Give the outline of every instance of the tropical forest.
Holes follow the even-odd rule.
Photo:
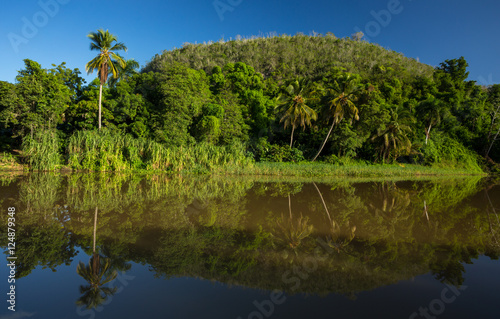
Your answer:
[[[135,59],[124,59],[121,55],[128,47],[106,29],[88,34],[90,48],[97,55],[84,66],[84,72],[95,75],[96,79],[87,84],[80,70],[67,68],[65,61],[47,67],[27,58],[14,83],[0,81],[0,160],[2,168],[47,171],[55,170],[114,171],[148,170],[154,171],[232,174],[287,175],[387,175],[496,172],[500,154],[500,146],[496,141],[500,132],[500,85],[482,86],[468,79],[468,62],[462,57],[453,57],[433,67],[362,39],[362,33],[339,39],[333,33],[308,35],[277,35],[243,38],[198,44],[186,43],[182,47],[157,54],[142,68]]]
[[[366,40],[361,32],[339,39],[333,34],[273,34],[201,43],[189,43],[154,55],[143,65],[127,53],[129,46],[108,30],[99,29],[82,36],[89,57],[81,68],[69,68],[71,59],[46,66],[26,58],[13,83],[0,80],[0,245],[8,264],[0,272],[8,297],[4,307],[15,313],[0,318],[251,318],[497,318],[500,242],[500,165],[500,84],[481,85],[470,79],[466,58],[452,57],[432,66]]]

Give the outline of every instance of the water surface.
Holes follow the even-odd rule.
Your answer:
[[[496,210],[500,205],[500,187],[486,179],[464,178],[401,181],[355,180],[326,180],[318,181],[254,178],[102,174],[29,174],[20,176],[1,175],[0,196],[2,231],[6,232],[8,220],[7,207],[16,207],[16,314],[8,310],[6,301],[0,310],[0,318],[387,318],[497,318],[499,309],[500,265],[500,220]],[[4,293],[8,292],[8,267],[1,267],[0,278],[5,284]],[[7,237],[5,233],[0,242],[7,258]]]

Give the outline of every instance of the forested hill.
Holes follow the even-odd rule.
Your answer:
[[[407,79],[422,76],[430,77],[433,72],[433,67],[418,62],[399,53],[385,49],[378,45],[354,38],[337,39],[331,32],[325,36],[287,35],[264,37],[256,37],[226,41],[211,42],[202,44],[185,44],[182,48],[164,52],[160,55],[156,55],[143,70],[147,72],[159,70],[162,63],[180,62],[194,69],[202,69],[210,75],[214,66],[223,66],[229,63],[242,62],[253,67],[256,71],[267,77],[271,75],[286,78],[301,76],[317,80],[327,73],[332,67],[344,68],[346,72],[359,74],[364,78],[370,76],[374,68],[389,67],[395,70],[395,77]]]
[[[255,160],[273,162],[315,160],[340,165],[356,162],[415,163],[433,166],[462,168],[480,171],[479,165],[486,159],[500,160],[500,144],[495,142],[500,135],[500,85],[483,87],[468,79],[467,62],[463,57],[447,59],[435,68],[363,40],[358,36],[341,39],[328,34],[313,36],[298,35],[232,40],[206,44],[187,44],[182,48],[157,54],[139,73],[137,61],[129,60],[118,76],[102,84],[102,131],[97,130],[101,83],[97,79],[86,85],[78,69],[70,70],[63,64],[48,70],[33,60],[25,60],[25,69],[20,70],[15,83],[0,82],[0,151],[22,150],[22,157],[33,167],[49,170],[64,164],[76,169],[100,170],[134,168],[175,170],[171,154],[188,156],[177,161],[179,169],[191,168],[204,161],[206,169],[237,159],[242,166]]]

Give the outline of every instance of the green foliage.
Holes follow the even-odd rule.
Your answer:
[[[494,185],[479,178],[413,179],[399,182],[395,179],[376,179],[360,183],[339,179],[321,183],[298,183],[283,179],[279,182],[269,182],[262,178],[220,178],[216,176],[192,176],[83,173],[79,174],[29,174],[12,180],[0,203],[16,206],[16,219],[23,220],[18,226],[17,249],[22,252],[16,262],[19,277],[25,276],[38,266],[56,271],[60,265],[72,263],[78,249],[92,255],[89,264],[80,263],[76,270],[89,284],[81,289],[83,305],[98,305],[111,290],[101,290],[104,283],[113,279],[117,269],[127,270],[127,261],[145,265],[158,277],[193,277],[267,289],[279,288],[285,291],[321,294],[332,293],[351,293],[371,289],[431,272],[441,282],[460,284],[465,276],[459,265],[482,255],[497,258],[499,253],[498,238],[500,226],[493,210],[498,203],[490,188]],[[317,265],[297,290],[282,280],[282,274],[303,266],[306,261]],[[96,253],[92,250],[94,210],[99,205],[96,238]],[[312,172],[333,165],[317,164],[300,165]],[[1,236],[0,246],[7,248],[7,236]],[[0,216],[1,223],[6,223],[8,215]]]
[[[200,115],[203,106],[209,104],[212,99],[212,93],[210,92],[208,79],[206,75],[203,71],[196,71],[178,63],[170,65],[164,65],[158,73],[150,73],[144,74],[141,80],[141,89],[150,108],[152,134],[155,140],[168,146],[186,146],[194,143],[194,137],[188,133],[195,117]]]
[[[335,156],[337,155],[332,154],[324,158],[323,162],[330,164],[338,166],[348,166],[367,165],[363,161],[355,160],[351,157],[344,156],[340,157]]]
[[[355,104],[360,87],[359,84],[359,76],[348,74],[341,74],[336,78],[334,78],[332,83],[328,84],[326,91],[322,98],[322,100],[324,107],[325,118],[328,120],[332,119],[332,124],[319,150],[313,159],[313,162],[318,157],[326,144],[335,125],[339,124],[343,120],[344,116],[348,116],[351,122],[353,120],[359,120],[359,111]]]
[[[378,128],[371,140],[378,145],[379,153],[379,157],[383,162],[393,160],[395,161],[398,157],[412,154],[412,143],[410,138],[412,133],[411,125],[414,120],[410,113],[402,107],[397,106],[394,108],[388,108],[387,111],[389,120],[387,124]]]
[[[47,170],[54,170],[59,167],[62,162],[61,150],[61,142],[55,130],[45,130],[43,131],[36,131],[33,136],[27,135],[23,138],[22,149],[24,159],[31,169],[44,171]]]
[[[259,155],[261,161],[268,162],[300,162],[304,160],[303,152],[296,148],[291,148],[288,146],[282,146],[274,144],[268,144],[263,147],[261,152]]]
[[[312,121],[317,119],[317,112],[309,106],[312,103],[317,100],[317,96],[314,85],[310,82],[304,79],[297,79],[289,82],[282,90],[283,92],[277,98],[278,103],[277,108],[280,119],[280,123],[283,122],[285,130],[289,126],[293,127],[290,140],[290,149],[293,145],[293,134],[295,129],[300,126],[304,129],[307,126],[312,126]]]
[[[444,134],[436,134],[434,140],[430,140],[426,146],[422,148],[423,159],[425,164],[440,168],[454,168],[458,169],[469,170],[472,172],[482,172],[481,168],[479,164],[480,160],[478,155],[472,151],[466,148],[460,143]]]
[[[2,152],[1,154],[0,152],[0,164],[5,165],[13,165],[17,163],[16,157],[15,156],[11,154],[6,152]]]
[[[98,171],[116,171],[140,169],[180,172],[185,170],[199,173],[224,171],[227,167],[237,167],[251,165],[252,160],[248,158],[243,145],[236,143],[226,146],[218,146],[202,143],[189,147],[182,146],[178,147],[169,147],[150,140],[137,139],[119,132],[104,129],[100,132],[96,131],[79,131],[70,137],[68,147],[68,164],[71,168]]]
[[[86,36],[91,40],[90,49],[91,50],[99,51],[99,54],[93,59],[86,64],[86,70],[88,74],[92,73],[94,71],[98,72],[98,77],[100,81],[100,86],[98,116],[98,128],[101,129],[101,118],[102,96],[102,87],[108,80],[108,76],[111,72],[113,78],[118,82],[118,74],[119,70],[122,71],[126,68],[126,63],[124,59],[114,51],[122,50],[127,51],[127,47],[121,42],[117,42],[117,38],[107,30],[100,29],[96,32],[91,32]]]
[[[321,154],[327,158],[349,158],[362,161],[405,162],[414,160],[426,143],[443,134],[457,142],[446,145],[461,154],[461,145],[494,161],[500,158],[500,147],[495,141],[498,137],[500,118],[497,87],[483,88],[468,80],[467,63],[464,58],[447,60],[435,69],[356,38],[338,39],[331,34],[310,36],[299,34],[293,37],[284,35],[196,45],[191,44],[156,56],[140,73],[136,73],[137,63],[130,59],[128,66],[110,65],[119,56],[97,57],[87,66],[99,68],[98,78],[85,87],[78,69],[67,69],[64,63],[48,70],[31,60],[25,60],[26,68],[20,71],[15,84],[0,81],[0,150],[15,152],[27,134],[33,139],[37,131],[55,129],[64,142],[59,148],[61,154],[67,148],[65,136],[74,136],[73,144],[84,149],[84,153],[67,152],[65,160],[74,169],[107,170],[154,169],[177,171],[188,168],[200,172],[212,172],[220,154],[229,154],[231,145],[238,145],[237,157],[246,158],[245,148],[250,147],[257,160],[300,161],[305,157],[315,159]],[[92,49],[125,49],[109,32],[100,31],[91,34]],[[437,165],[449,163],[437,148],[438,140],[433,146],[425,147],[426,155],[422,163]],[[90,133],[102,123],[110,130],[99,137]],[[204,165],[192,160],[199,157],[198,150],[210,152]],[[117,73],[116,82],[106,85],[107,74]],[[287,151],[281,145],[289,144],[299,150]],[[88,147],[81,141],[88,140],[95,144]],[[95,112],[102,113],[102,119],[96,119]],[[188,152],[184,157],[175,152]],[[308,129],[296,130],[300,126]]]
[[[68,86],[67,71],[62,63],[57,69],[48,70],[43,68],[36,62],[25,59],[25,69],[20,71],[16,78],[17,83],[13,86],[9,85],[2,85],[2,92],[0,96],[1,116],[4,123],[11,128],[13,137],[24,136],[28,131],[31,134],[38,130],[51,130],[56,128],[58,124],[61,124],[64,118],[63,114],[76,93],[71,91]]]
[[[182,48],[164,52],[160,55],[156,55],[145,68],[146,72],[158,70],[164,63],[181,62],[195,69],[202,69],[211,74],[214,67],[222,67],[229,63],[235,63],[242,62],[253,67],[255,71],[262,74],[266,78],[271,76],[281,80],[287,80],[297,77],[304,77],[314,80],[320,79],[327,74],[329,70],[335,67],[345,68],[347,72],[360,74],[363,78],[369,75],[374,65],[383,65],[394,70],[394,75],[403,79],[408,79],[420,75],[429,77],[432,73],[432,67],[419,63],[413,59],[407,58],[396,52],[387,50],[378,45],[362,41],[354,41],[350,39],[340,39],[327,35],[307,36],[300,34],[294,36],[284,35],[271,35],[267,37],[254,37],[236,40],[212,42],[204,44],[186,44]],[[335,57],[330,59],[324,57]]]

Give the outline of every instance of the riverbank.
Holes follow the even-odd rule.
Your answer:
[[[314,163],[310,162],[296,163],[282,163],[260,162],[247,167],[233,167],[226,173],[238,175],[288,176],[291,177],[407,177],[430,176],[487,176],[488,174],[482,171],[477,170],[457,169],[440,168],[410,164],[354,164],[341,166],[324,163]]]
[[[256,162],[244,166],[236,165],[227,165],[214,167],[210,170],[197,167],[190,169],[186,167],[180,171],[175,172],[162,170],[151,170],[141,169],[119,170],[122,172],[153,173],[168,173],[200,175],[212,174],[226,176],[230,175],[245,176],[251,175],[258,176],[281,177],[299,177],[308,178],[315,177],[330,178],[353,177],[361,178],[368,177],[398,178],[436,176],[486,176],[489,174],[478,170],[441,168],[410,164],[366,164],[362,163],[339,166],[326,163],[316,162],[286,163],[264,162]],[[20,165],[14,161],[9,161],[8,163],[0,162],[0,171],[30,171],[29,165]],[[66,172],[94,172],[94,170],[76,170],[66,166],[59,166],[53,171]]]

